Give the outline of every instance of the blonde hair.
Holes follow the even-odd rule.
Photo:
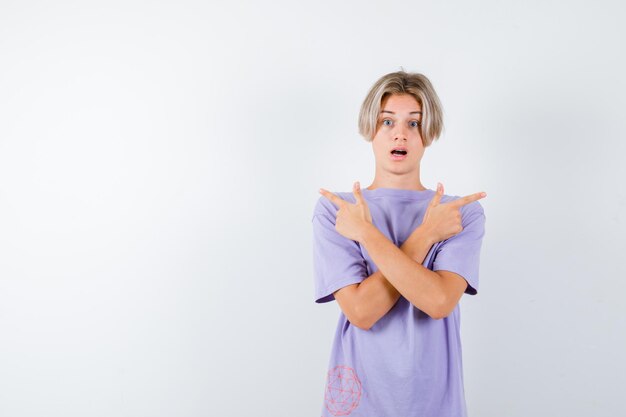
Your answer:
[[[403,70],[387,74],[378,79],[371,88],[361,106],[358,123],[359,132],[369,143],[373,140],[377,130],[378,119],[382,102],[391,94],[408,94],[414,97],[421,106],[422,116],[419,126],[419,130],[424,147],[429,146],[433,141],[438,139],[443,130],[443,111],[441,103],[431,83],[427,77],[419,73],[408,73]]]

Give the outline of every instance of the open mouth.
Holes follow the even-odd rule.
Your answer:
[[[407,157],[407,153],[408,153],[406,149],[398,148],[391,150],[391,155],[390,155],[392,160],[399,161],[405,160]]]

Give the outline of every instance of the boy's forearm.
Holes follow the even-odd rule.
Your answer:
[[[436,317],[444,301],[444,294],[440,284],[440,277],[434,272],[416,262],[402,250],[394,245],[384,234],[373,225],[369,225],[359,241],[365,248],[373,261],[391,285],[413,305],[432,317]]]
[[[359,314],[368,328],[374,324],[388,312],[395,304],[399,298],[400,294],[379,270],[371,275],[359,284],[357,290]],[[418,227],[405,242],[401,245],[400,249],[418,263],[422,264],[433,243],[426,232]]]
[[[422,264],[431,247],[436,243],[431,236],[431,233],[421,226],[415,229],[406,241],[401,245],[400,249],[420,264]]]

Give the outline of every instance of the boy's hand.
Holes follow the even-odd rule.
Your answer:
[[[355,182],[353,186],[353,193],[355,197],[356,204],[351,203],[322,188],[318,192],[328,199],[339,209],[336,215],[336,221],[335,228],[340,234],[349,239],[361,242],[363,234],[367,227],[372,224],[372,220],[368,205],[362,195],[359,182]]]
[[[443,194],[443,185],[438,184],[437,191],[429,204],[420,227],[431,239],[435,243],[445,240],[459,233],[463,230],[462,226],[460,208],[467,204],[485,197],[487,193],[481,192],[462,197],[446,203],[440,204],[440,200]]]

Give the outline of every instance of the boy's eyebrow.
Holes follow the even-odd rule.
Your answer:
[[[386,110],[382,110],[381,113],[386,113],[395,114],[394,112]],[[422,114],[422,112],[420,111],[416,111],[408,113],[411,114],[418,114],[416,113]]]

